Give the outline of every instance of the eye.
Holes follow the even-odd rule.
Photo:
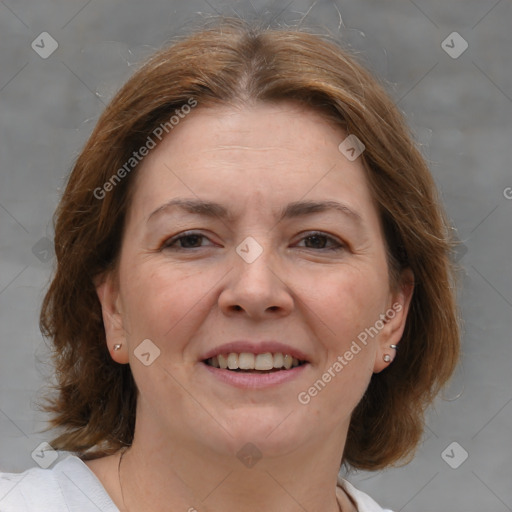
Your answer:
[[[329,250],[333,251],[337,251],[341,250],[345,248],[344,244],[343,244],[333,237],[324,233],[320,232],[313,232],[308,234],[301,239],[304,243],[303,247],[310,249]]]
[[[205,245],[201,244],[204,240],[208,240],[206,236],[200,233],[196,232],[186,232],[171,238],[164,242],[161,249],[174,249],[178,250],[183,249],[192,249],[199,248]]]

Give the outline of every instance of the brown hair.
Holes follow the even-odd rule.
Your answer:
[[[128,173],[98,199],[97,193],[146,141],[149,134],[192,98],[201,105],[294,100],[322,112],[364,143],[363,159],[371,192],[379,209],[388,248],[390,278],[395,285],[399,270],[408,266],[415,275],[415,288],[403,338],[392,366],[373,376],[365,395],[353,413],[342,462],[361,469],[378,469],[402,460],[413,452],[424,430],[424,411],[452,374],[458,358],[459,332],[450,249],[449,229],[437,197],[435,185],[426,164],[412,140],[401,114],[376,80],[345,51],[329,39],[298,30],[264,29],[240,21],[224,20],[181,39],[155,54],[120,90],[103,113],[75,165],[55,215],[55,248],[58,268],[42,305],[40,324],[43,334],[52,338],[58,390],[47,407],[53,414],[52,426],[64,429],[52,446],[84,455],[89,450],[107,454],[133,442],[137,390],[128,365],[115,364],[107,349],[100,305],[93,280],[107,270],[115,269],[136,168]]]

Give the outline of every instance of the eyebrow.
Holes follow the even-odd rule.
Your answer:
[[[278,222],[287,219],[295,218],[334,210],[343,214],[358,224],[362,223],[362,216],[347,205],[336,201],[329,200],[327,201],[300,201],[289,203],[281,212],[279,216]],[[175,208],[178,208],[188,213],[212,218],[216,217],[222,220],[226,220],[231,221],[233,217],[225,207],[219,203],[195,199],[176,198],[160,206],[149,215],[147,222],[156,216]]]

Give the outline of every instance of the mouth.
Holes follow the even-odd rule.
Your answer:
[[[226,370],[237,373],[266,374],[292,370],[294,368],[307,364],[307,361],[299,359],[288,354],[278,352],[274,353],[270,352],[256,354],[248,352],[237,353],[231,352],[213,356],[202,361],[205,364],[210,367]]]
[[[256,341],[236,340],[213,348],[200,356],[199,361],[201,365],[215,381],[237,388],[247,390],[253,390],[274,389],[278,386],[284,385],[289,386],[303,375],[313,363],[309,356],[298,347],[289,345],[275,340],[262,340]]]

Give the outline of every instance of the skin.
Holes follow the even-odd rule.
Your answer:
[[[337,148],[347,134],[312,110],[287,102],[246,106],[197,107],[144,160],[136,178],[136,190],[129,210],[117,272],[101,276],[96,287],[102,305],[107,343],[115,362],[130,365],[139,390],[135,438],[122,463],[121,474],[124,501],[129,511],[144,510],[148,503],[153,511],[181,510],[215,511],[308,510],[337,511],[335,487],[351,413],[366,389],[373,373],[385,370],[384,354],[395,355],[388,345],[400,342],[412,293],[412,275],[405,273],[401,286],[390,288],[385,246],[377,210],[370,194],[360,157],[351,163]],[[308,355],[309,365],[294,379],[270,389],[240,389],[220,381],[204,370],[199,356],[219,344],[240,339],[256,341],[270,339],[290,344]],[[335,376],[306,406],[297,400],[298,393],[305,391],[345,353],[359,334],[378,320],[394,303],[403,307]],[[218,202],[228,209],[232,219],[208,218],[173,208],[146,221],[154,210],[174,198],[199,199]],[[360,217],[360,221],[335,209],[279,221],[277,213],[289,203],[304,200],[342,202]],[[118,454],[87,462],[122,511],[123,499],[117,477]],[[264,251],[253,263],[246,263],[235,250],[248,235],[254,238]],[[134,356],[135,348],[148,338],[160,349],[160,356],[147,367]],[[246,467],[235,454],[247,443],[253,443],[263,456],[253,468]],[[204,237],[185,238],[165,248],[166,241],[189,230]],[[112,351],[115,343],[123,344],[120,350]],[[347,499],[343,510],[352,508]],[[316,239],[311,232],[322,232]]]

